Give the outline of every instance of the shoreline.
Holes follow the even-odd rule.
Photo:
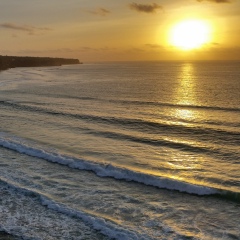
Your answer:
[[[26,57],[8,56],[4,56],[0,55],[0,71],[8,70],[9,69],[19,67],[40,67],[55,66],[68,65],[79,64],[83,64],[77,59],[58,58],[42,57]],[[16,236],[10,234],[3,230],[0,230],[0,240],[18,240],[23,239]]]
[[[5,70],[12,68],[21,67],[38,67],[57,66],[66,65],[79,64],[83,64],[78,59],[64,58],[60,58],[40,57],[28,57],[8,56],[4,56],[0,55],[0,71]]]

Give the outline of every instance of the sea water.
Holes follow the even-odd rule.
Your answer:
[[[26,68],[9,69],[0,73],[0,229],[24,239],[203,239],[240,239],[240,68],[240,62],[127,62],[123,63],[96,63],[58,67]]]

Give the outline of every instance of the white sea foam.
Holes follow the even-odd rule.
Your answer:
[[[61,203],[59,203],[39,192],[36,192],[30,189],[22,187],[16,183],[11,182],[3,178],[0,178],[0,182],[5,185],[6,185],[11,189],[21,193],[28,196],[36,197],[40,200],[41,204],[48,208],[68,216],[81,219],[84,222],[89,225],[94,229],[100,232],[106,236],[112,239],[127,240],[145,240],[150,239],[149,236],[142,235],[133,231],[126,229],[120,225],[113,222],[114,221],[107,220],[79,210],[73,209]]]
[[[217,194],[221,192],[214,188],[207,187],[179,181],[174,179],[160,177],[147,174],[127,169],[116,167],[110,164],[98,163],[81,159],[73,158],[53,152],[50,152],[30,146],[25,143],[19,142],[19,141],[4,137],[0,137],[0,146],[34,157],[36,157],[52,162],[61,164],[76,169],[92,171],[101,177],[112,177],[116,179],[120,179],[129,181],[133,181],[157,187],[171,190],[175,190],[192,194],[202,195],[206,195]]]
[[[77,217],[81,219],[88,224],[89,224],[96,230],[98,230],[105,235],[111,238],[116,239],[122,240],[133,239],[150,239],[140,235],[136,233],[135,233],[115,224],[105,220],[101,218],[98,218],[80,211],[72,209],[62,204],[57,203],[53,201],[41,196],[42,204],[47,206],[49,208],[72,217]]]

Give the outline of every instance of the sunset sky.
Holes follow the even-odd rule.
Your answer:
[[[181,60],[210,60],[214,59],[223,60],[229,59],[233,60],[240,59],[240,0],[146,0],[136,1],[124,0],[118,1],[112,0],[0,0],[0,55],[42,56],[79,58],[82,62],[97,61],[108,61]],[[173,45],[169,38],[172,27],[181,21],[190,19],[197,19],[207,22],[211,30],[209,40],[198,48],[186,51]]]

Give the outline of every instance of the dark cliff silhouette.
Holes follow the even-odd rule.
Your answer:
[[[80,64],[79,60],[77,59],[58,58],[42,57],[28,57],[8,56],[1,56],[0,54],[0,70],[5,70],[9,68],[22,67],[36,67],[53,66],[57,66],[75,64]]]

